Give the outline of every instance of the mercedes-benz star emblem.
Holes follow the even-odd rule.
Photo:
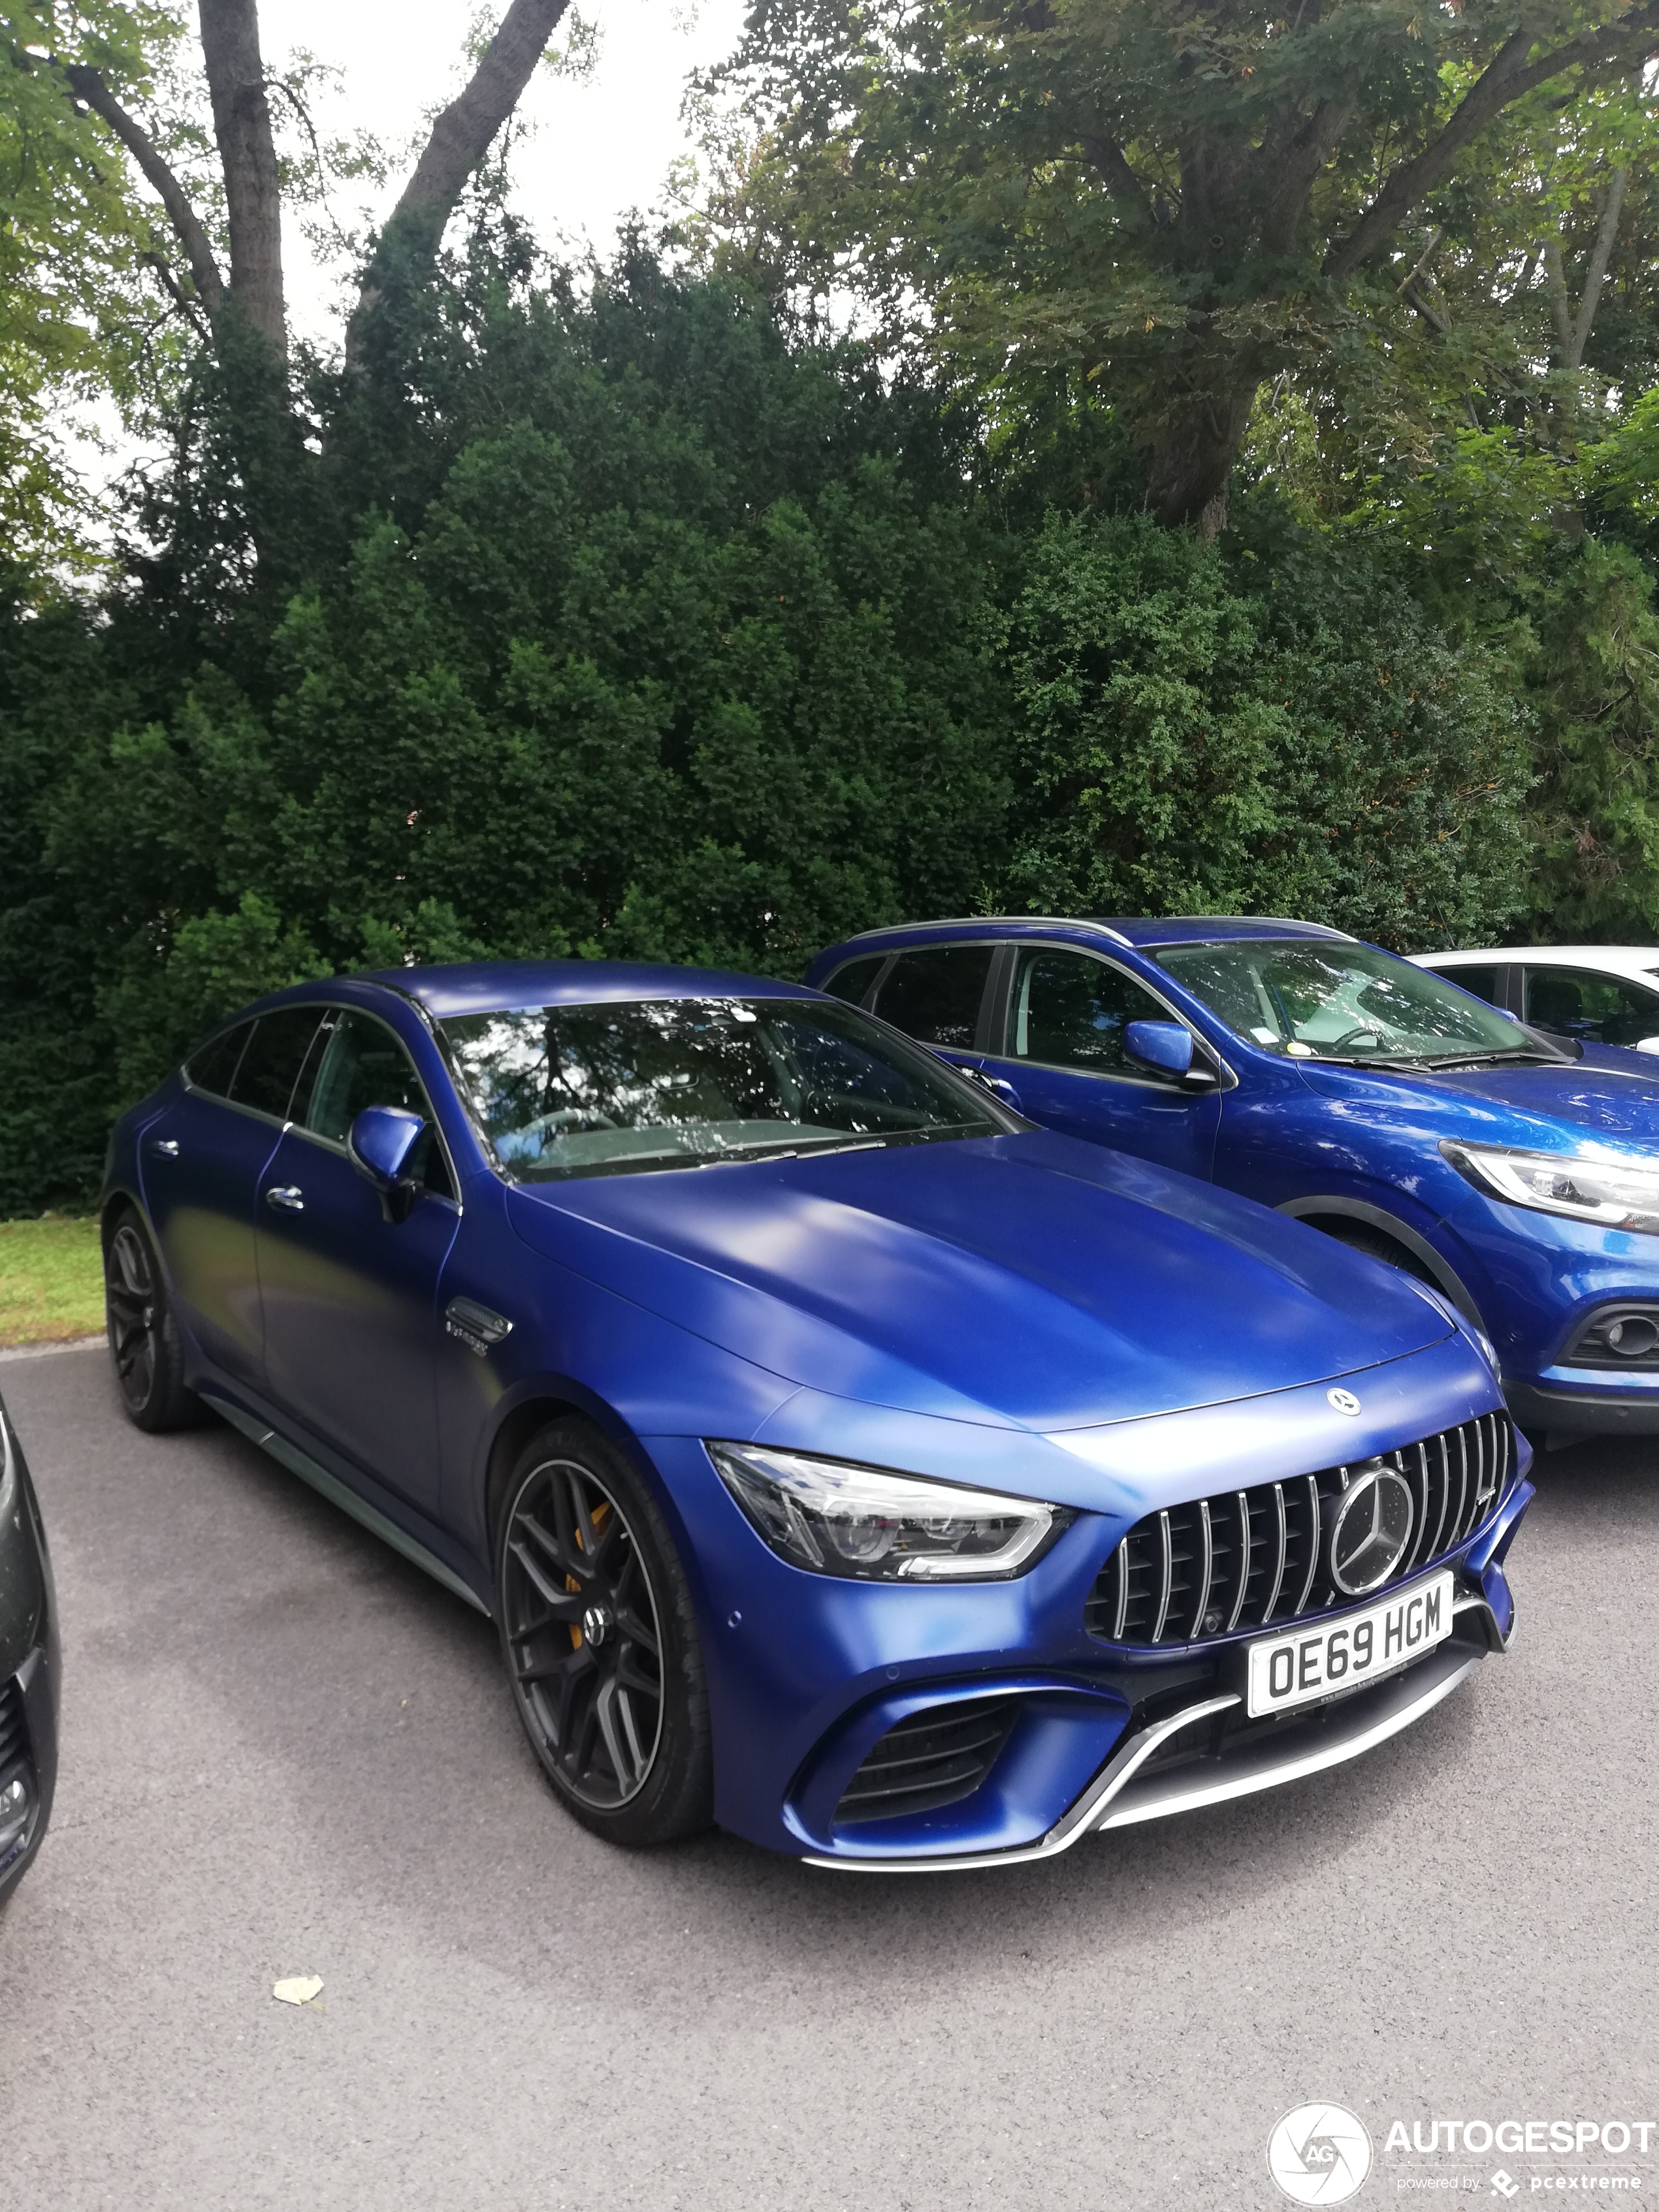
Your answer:
[[[1394,1573],[1409,1545],[1415,1522],[1415,1501],[1410,1486],[1398,1472],[1378,1462],[1358,1472],[1345,1492],[1333,1524],[1329,1543],[1329,1571],[1339,1590],[1349,1596],[1359,1596],[1377,1589]]]
[[[1352,1392],[1338,1386],[1327,1391],[1328,1403],[1337,1412],[1351,1417],[1358,1416],[1361,1411],[1361,1401]]]

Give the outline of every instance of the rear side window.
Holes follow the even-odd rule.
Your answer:
[[[887,955],[883,953],[852,961],[838,969],[822,988],[829,994],[853,1005],[861,1005],[872,982],[886,960]]]
[[[233,1101],[283,1121],[288,1120],[294,1089],[320,1018],[319,1007],[285,1008],[258,1018],[228,1093]]]
[[[882,985],[874,1010],[882,1018],[922,1043],[970,1051],[976,1044],[980,1012],[994,949],[987,945],[927,947],[900,956]]]
[[[1445,981],[1477,996],[1492,1005],[1501,1006],[1504,1004],[1502,994],[1503,970],[1496,965],[1466,965],[1460,963],[1431,969]]]
[[[428,1096],[409,1054],[396,1036],[379,1021],[357,1012],[342,1011],[335,1016],[312,1085],[303,1127],[314,1134],[343,1145],[357,1115],[369,1106],[393,1106],[420,1115],[428,1125],[411,1155],[408,1171],[415,1180],[448,1197],[455,1194]]]
[[[202,1045],[185,1063],[185,1074],[193,1087],[217,1097],[228,1097],[244,1049],[255,1024],[247,1021]]]
[[[1123,1044],[1124,1031],[1132,1020],[1170,1022],[1170,1011],[1138,981],[1098,959],[1073,951],[1037,948],[1022,953],[1009,1009],[1008,1056],[1049,1065],[1148,1079],[1152,1072],[1129,1059]]]
[[[1643,985],[1601,972],[1551,967],[1528,969],[1525,979],[1525,1019],[1543,1030],[1607,1045],[1629,1046],[1659,1034],[1659,994]]]

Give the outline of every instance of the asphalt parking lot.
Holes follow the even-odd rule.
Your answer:
[[[1328,2097],[1364,2118],[1378,2154],[1361,2206],[1431,2176],[1477,2179],[1484,2203],[1498,2157],[1403,2157],[1383,2148],[1396,2118],[1656,2116],[1654,1854],[1659,1668],[1651,1625],[1659,1446],[1584,1448],[1540,1462],[1539,1499],[1511,1556],[1522,1635],[1423,1724],[1356,1765],[1237,1807],[1091,1839],[1048,1866],[932,1880],[842,1876],[797,1867],[715,1835],[653,1856],[613,1854],[559,1813],[518,1736],[490,1627],[225,1428],[150,1440],[122,1421],[100,1353],[75,1351],[0,1364],[0,1384],[31,1459],[53,1544],[65,1649],[64,1763],[53,1830],[0,1922],[0,2203],[9,2207],[695,2207],[704,2212],[1264,2206],[1280,2202],[1264,2163],[1268,2131],[1286,2106]],[[276,1978],[321,1975],[319,2006],[273,2002]],[[1659,2187],[1659,2146],[1614,2165]],[[1551,2161],[1507,2158],[1524,2194]]]

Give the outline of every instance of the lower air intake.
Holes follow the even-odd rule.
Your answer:
[[[14,1678],[0,1685],[0,1773],[25,1749],[25,1724],[21,1692]]]
[[[836,1814],[836,1826],[842,1827],[922,1814],[969,1796],[986,1778],[1012,1731],[1018,1708],[1016,1698],[992,1698],[933,1707],[895,1724],[874,1745],[847,1786]]]

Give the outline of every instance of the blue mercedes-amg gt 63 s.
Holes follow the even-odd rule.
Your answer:
[[[1437,1285],[1494,1344],[1510,1411],[1534,1437],[1553,1444],[1601,1433],[1659,1434],[1659,1066],[1650,1057],[1532,1029],[1442,976],[1327,927],[1273,918],[1199,917],[1100,921],[1026,918],[939,922],[872,933],[820,954],[808,980],[927,1042],[1037,1122],[1163,1164],[1252,1197]]]
[[[875,1018],[804,988],[718,973],[572,962],[416,969],[294,988],[227,1022],[115,1130],[102,1208],[112,1349],[127,1412],[147,1430],[181,1424],[205,1403],[496,1621],[518,1713],[554,1790],[580,1820],[617,1843],[654,1843],[708,1823],[820,1864],[898,1869],[1005,1863],[1060,1852],[1083,1834],[1263,1788],[1351,1758],[1423,1715],[1512,1633],[1504,1559],[1532,1489],[1483,1341],[1437,1291],[1191,1177],[1041,1129]]]

